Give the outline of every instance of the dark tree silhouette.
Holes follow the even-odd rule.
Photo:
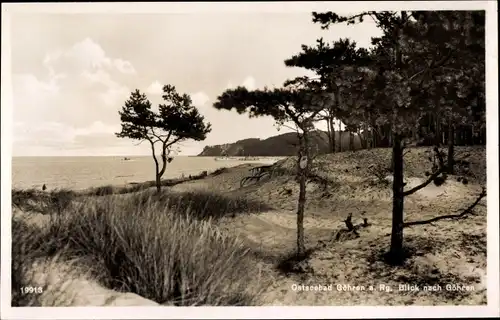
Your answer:
[[[426,186],[445,170],[452,171],[453,165],[453,141],[449,146],[449,165],[445,167],[443,160],[426,182],[408,191],[404,191],[403,152],[408,140],[415,136],[415,131],[424,116],[442,114],[447,121],[451,136],[455,125],[462,125],[477,115],[481,108],[484,92],[484,11],[404,11],[402,12],[367,12],[345,17],[332,12],[320,13],[313,13],[313,21],[321,24],[323,29],[327,29],[331,24],[347,22],[349,24],[362,22],[364,18],[373,19],[383,32],[381,37],[372,39],[373,48],[370,52],[372,62],[362,81],[358,82],[349,89],[354,97],[362,96],[362,101],[371,101],[371,105],[364,107],[373,122],[390,129],[390,144],[392,148],[393,191],[392,230],[389,256],[394,263],[401,263],[403,259],[404,197],[413,193]],[[439,155],[439,149],[434,149]]]
[[[161,191],[161,178],[165,172],[167,165],[172,159],[170,156],[174,145],[187,140],[203,141],[211,130],[211,124],[205,122],[203,117],[192,103],[190,96],[186,94],[182,95],[176,92],[175,86],[170,85],[163,86],[163,98],[165,103],[159,105],[159,112],[154,112],[151,108],[151,102],[147,99],[146,95],[137,90],[131,93],[130,97],[119,112],[122,127],[121,132],[115,134],[117,137],[138,140],[142,142],[147,140],[150,144],[155,165],[155,176],[157,191]],[[160,144],[161,166],[156,154],[155,145]]]
[[[334,120],[339,119],[351,130],[357,131],[362,125],[363,120],[360,114],[353,112],[359,109],[347,108],[346,101],[355,101],[359,104],[360,100],[353,100],[349,88],[352,81],[356,81],[364,69],[363,67],[369,65],[371,62],[368,51],[364,48],[356,48],[356,43],[348,39],[341,39],[335,42],[331,45],[327,43],[326,44],[322,38],[317,40],[317,47],[310,47],[306,45],[302,45],[302,52],[301,52],[284,61],[287,67],[301,67],[313,71],[318,75],[319,81],[333,93],[333,99],[325,107],[319,115],[321,119],[327,121],[327,130],[329,138],[329,142],[330,152],[334,153],[336,150]],[[351,131],[348,130],[350,135],[350,150],[353,143]],[[342,134],[339,122],[339,136],[342,137]],[[342,150],[340,140],[339,145],[340,152]]]
[[[304,257],[306,252],[305,248],[303,223],[306,198],[306,184],[312,163],[311,154],[310,133],[314,128],[313,124],[319,112],[325,108],[324,103],[328,101],[326,92],[315,82],[306,77],[300,77],[285,82],[283,88],[258,90],[250,91],[243,87],[227,90],[219,96],[214,104],[214,108],[229,110],[235,109],[239,114],[248,112],[250,117],[271,116],[275,119],[278,125],[287,125],[287,123],[292,122],[297,133],[299,144],[297,151],[298,158],[297,163],[297,175],[299,183],[299,193],[297,211],[297,257]]]

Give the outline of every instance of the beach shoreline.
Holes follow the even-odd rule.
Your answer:
[[[14,159],[12,185],[12,189],[41,189],[44,184],[50,190],[63,189],[81,190],[108,185],[126,186],[154,180],[154,163],[152,157],[132,157],[126,161],[118,157],[92,157],[91,159],[74,157],[59,157],[57,158],[29,158],[19,162],[19,159]],[[258,164],[271,164],[282,159],[278,157],[260,157],[254,160],[247,160],[231,159],[220,161],[215,160],[215,157],[179,157],[167,165],[167,170],[161,179],[177,179],[191,175],[198,175],[204,171],[210,172],[225,167],[232,167],[247,163]]]

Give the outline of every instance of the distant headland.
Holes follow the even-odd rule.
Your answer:
[[[292,156],[296,154],[296,145],[298,141],[296,133],[292,132],[270,137],[266,139],[251,138],[241,140],[231,143],[210,146],[206,146],[198,156],[223,157],[275,157]],[[328,133],[319,130],[312,133],[312,146],[322,154],[328,152]],[[340,134],[342,134],[342,150],[349,150],[349,132],[336,132],[336,144],[338,147]],[[354,145],[355,149],[361,148],[359,139],[357,136],[354,140]]]

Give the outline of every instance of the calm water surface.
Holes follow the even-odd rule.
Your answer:
[[[154,180],[154,162],[152,157],[144,156],[132,157],[128,161],[121,157],[14,157],[12,163],[12,188],[40,188],[45,183],[49,189],[60,188],[80,189],[111,184],[116,185]],[[269,163],[276,161],[276,158],[263,158],[254,161],[232,160],[217,161],[214,157],[199,157],[177,156],[168,166],[163,178],[172,178],[184,175],[197,174],[205,170],[210,171],[223,167],[229,167],[251,162]]]

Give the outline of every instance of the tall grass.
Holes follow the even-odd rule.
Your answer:
[[[21,190],[19,189],[12,189],[12,205],[26,211],[33,211],[45,214],[52,213],[60,213],[68,207],[78,195],[76,192],[68,189],[58,189],[48,192],[44,192],[34,189]]]
[[[13,223],[13,272],[13,286],[23,284],[22,275],[24,266],[38,256],[52,257],[59,254],[65,259],[79,259],[81,263],[92,267],[94,277],[104,286],[119,291],[132,292],[162,304],[189,305],[252,305],[258,290],[258,273],[247,250],[238,239],[221,233],[213,223],[210,215],[203,215],[200,208],[182,215],[178,214],[185,206],[166,206],[164,200],[169,197],[146,192],[138,196],[128,196],[88,197],[69,207],[46,228],[39,230],[39,235],[25,230],[21,223]],[[216,197],[213,201],[205,199],[211,205],[217,204],[223,210],[223,201]],[[231,207],[233,211],[246,208],[240,203]],[[23,300],[13,296],[13,303],[22,304]],[[192,212],[204,217],[205,220],[195,219]],[[190,199],[203,199],[197,196],[193,193]]]
[[[29,306],[38,305],[35,295],[22,295],[21,288],[32,285],[27,277],[29,270],[36,259],[45,256],[43,250],[40,250],[42,246],[42,237],[40,231],[24,222],[17,219],[12,219],[12,243],[11,280],[11,302],[12,306]]]
[[[153,180],[140,183],[136,183],[130,186],[124,186],[120,187],[111,185],[107,185],[98,187],[93,187],[88,189],[81,192],[80,195],[87,196],[102,196],[116,194],[124,194],[133,193],[145,190],[156,187],[156,181]],[[199,174],[195,175],[190,175],[189,177],[185,177],[161,180],[160,185],[163,187],[171,187],[184,182],[198,180],[205,178],[208,172],[204,171]]]
[[[244,214],[255,213],[273,209],[262,202],[245,198],[247,197],[236,195],[225,195],[220,193],[208,191],[200,191],[200,190],[184,192],[170,192],[166,190],[158,195],[155,191],[150,190],[140,193],[134,194],[129,200],[133,206],[141,207],[150,206],[152,201],[158,206],[169,210],[179,215],[186,215],[197,220],[217,219],[238,214]]]

